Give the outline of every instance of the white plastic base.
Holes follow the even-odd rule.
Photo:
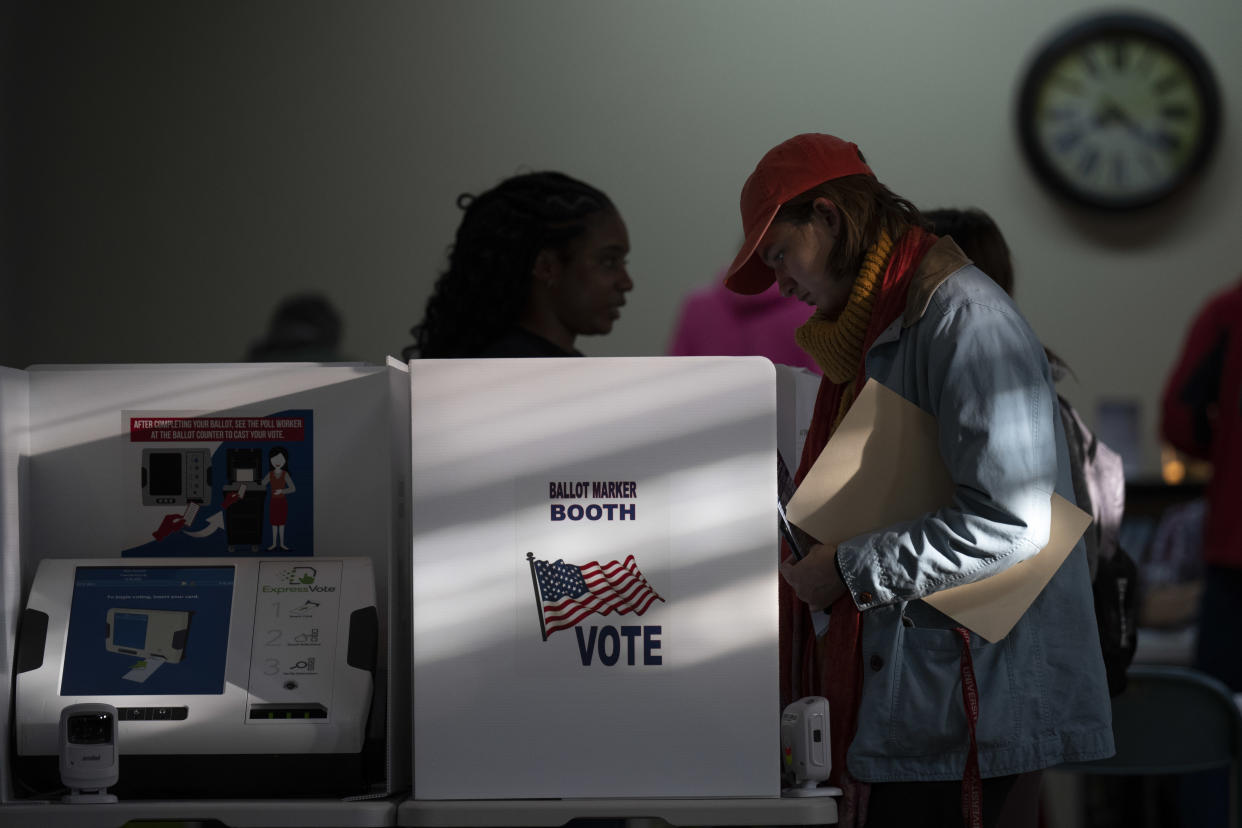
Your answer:
[[[819,787],[814,783],[810,783],[795,787],[784,788],[781,793],[782,797],[809,797],[840,796],[843,792],[841,788],[830,786]]]
[[[116,803],[118,800],[116,796],[99,790],[95,791],[86,791],[72,790],[70,793],[65,795],[61,801],[67,803]]]

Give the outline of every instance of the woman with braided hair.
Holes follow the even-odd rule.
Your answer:
[[[1004,640],[988,643],[921,599],[946,587],[978,581],[1035,555],[1049,542],[1052,492],[1074,502],[1066,444],[1049,367],[1042,346],[1005,292],[968,260],[951,240],[930,234],[916,208],[880,183],[855,145],[827,134],[804,134],[778,145],[763,157],[741,191],[744,242],[724,281],[735,292],[756,295],[772,284],[816,308],[795,338],[824,371],[796,481],[801,482],[864,384],[872,378],[937,418],[940,452],[956,490],[950,506],[831,545],[815,544],[800,560],[781,563],[781,703],[820,694],[829,700],[833,784],[844,788],[839,824],[850,827],[998,825],[1002,812],[1022,814],[1034,824],[1037,803],[1014,807],[1033,791],[1029,776],[1061,762],[1097,759],[1113,754],[1109,694],[1097,636],[1081,634],[1095,625],[1091,588],[1082,540]],[[828,631],[818,638],[809,613],[829,611]]]
[[[546,171],[514,176],[478,196],[462,194],[456,204],[465,211],[449,255],[448,269],[438,278],[421,322],[411,330],[416,342],[402,351],[405,358],[518,357],[581,356],[575,348],[576,336],[608,334],[633,286],[625,267],[629,246],[626,226],[606,194],[563,173]]]

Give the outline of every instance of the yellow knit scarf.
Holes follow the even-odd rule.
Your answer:
[[[868,251],[852,288],[848,303],[836,320],[827,319],[816,312],[795,333],[796,343],[814,359],[829,380],[838,384],[848,382],[855,378],[861,360],[863,343],[884,269],[893,248],[893,241],[887,231],[882,230],[879,239]]]

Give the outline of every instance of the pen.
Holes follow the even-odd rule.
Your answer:
[[[784,506],[778,497],[777,503],[778,521],[780,531],[796,560],[801,560],[804,554],[795,537],[791,526],[788,521]]]

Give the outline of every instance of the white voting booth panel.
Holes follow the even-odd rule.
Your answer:
[[[39,366],[0,372],[1,488],[4,498],[0,624],[9,667],[32,668],[12,663],[17,627],[40,562],[48,559],[201,560],[307,561],[365,557],[377,589],[378,657],[361,764],[370,767],[362,793],[381,794],[408,787],[408,705],[388,705],[389,698],[408,699],[408,600],[391,596],[393,579],[408,579],[407,555],[391,551],[408,549],[408,375],[405,365],[244,364]],[[117,602],[110,621],[145,633],[122,642],[100,638],[100,652],[137,651],[134,678],[153,682],[193,663],[196,652],[176,647],[182,617]],[[270,761],[264,774],[254,774],[255,796],[269,795],[263,777],[316,751],[274,740],[270,755],[291,750],[289,762]],[[7,762],[0,797],[14,803],[40,792],[13,786]],[[197,743],[216,755],[227,753],[226,727]],[[5,710],[13,710],[11,671],[4,681]],[[237,745],[239,753],[263,748],[254,741]],[[160,796],[178,797],[175,780]],[[6,744],[13,735],[6,715],[3,726]],[[228,795],[205,789],[201,796]],[[193,745],[181,758],[195,756]]]
[[[772,364],[763,358],[427,360],[410,363],[412,437],[414,798],[423,800],[621,797],[777,797],[780,791],[777,617],[775,376]]]
[[[23,503],[20,494],[21,484],[27,473],[29,450],[29,380],[26,372],[0,367],[0,510],[0,587],[0,662],[4,667],[0,679],[0,742],[8,752],[11,742],[11,694],[17,620],[23,592],[20,550]],[[12,778],[6,770],[0,773],[0,804],[13,798]],[[8,767],[8,753],[2,766]]]

